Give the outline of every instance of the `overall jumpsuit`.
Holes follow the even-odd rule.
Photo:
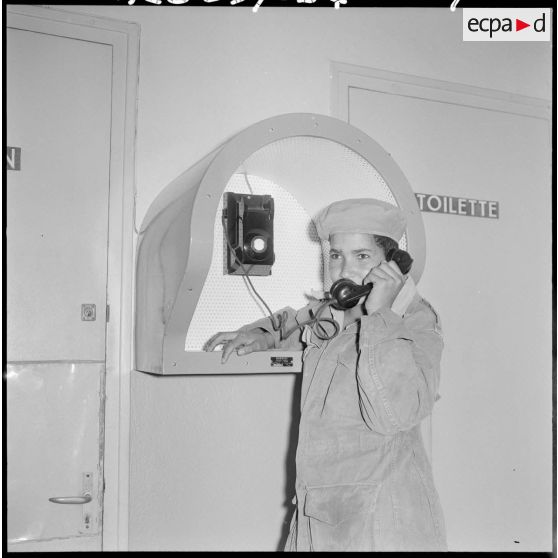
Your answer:
[[[282,340],[267,317],[241,329],[260,328],[273,334],[277,348],[304,350],[299,437],[296,458],[296,503],[285,551],[447,551],[443,515],[433,480],[431,466],[423,445],[420,424],[431,412],[438,395],[441,355],[443,344],[440,322],[435,311],[418,293],[413,282],[409,277],[391,307],[366,315],[345,327],[331,340],[323,341],[308,325]],[[308,319],[309,313],[320,302],[312,302],[299,311],[288,308],[281,310],[288,318],[287,329]],[[342,323],[342,312],[328,308],[331,317]]]

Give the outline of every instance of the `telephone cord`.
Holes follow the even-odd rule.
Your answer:
[[[287,324],[288,314],[285,310],[280,314],[274,315],[269,306],[261,296],[251,281],[248,273],[250,268],[247,269],[238,257],[226,233],[225,234],[225,239],[236,261],[244,272],[244,276],[253,292],[266,309],[269,315],[273,329],[280,332],[280,341],[287,338],[298,329],[309,324],[317,337],[322,340],[329,340],[335,337],[338,333],[340,329],[339,324],[332,318],[320,318],[320,315],[324,309],[334,303],[334,300],[326,300],[321,303],[313,317],[295,326],[289,330],[285,331]],[[327,322],[334,326],[334,330],[332,334],[328,334],[320,322]],[[225,215],[222,215],[222,220],[223,230],[226,231]]]

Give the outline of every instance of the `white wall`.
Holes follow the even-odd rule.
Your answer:
[[[141,24],[141,57],[137,151],[138,221],[142,218],[155,195],[170,181],[233,134],[264,118],[287,112],[305,112],[330,113],[330,61],[337,61],[538,97],[551,98],[551,51],[547,43],[464,43],[461,38],[461,11],[451,13],[449,9],[357,8],[335,10],[324,8],[266,8],[265,3],[256,15],[246,7],[140,6],[102,7],[95,6],[71,7],[83,12],[135,22]]]
[[[337,61],[538,97],[551,98],[551,49],[545,43],[464,43],[461,38],[461,10],[451,14],[449,9],[386,9],[266,8],[265,4],[256,15],[248,7],[134,6],[75,6],[71,10],[136,22],[141,25],[141,55],[136,163],[138,196],[136,217],[138,225],[154,197],[170,181],[233,134],[264,118],[286,112],[330,113],[330,61]],[[273,549],[280,536],[282,516],[253,520],[267,511],[265,500],[271,492],[281,498],[285,486],[266,486],[286,464],[294,378],[290,376],[229,378],[159,378],[138,374],[132,381],[132,433],[130,519],[130,549],[190,550],[195,549]],[[243,488],[257,508],[247,511],[242,501],[235,501],[235,491],[221,490],[222,499],[215,499],[214,482]],[[264,463],[262,453],[269,467],[254,469],[251,463]],[[204,530],[213,517],[211,533]],[[197,513],[188,506],[197,501]]]

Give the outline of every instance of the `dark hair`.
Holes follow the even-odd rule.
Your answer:
[[[393,239],[389,237],[374,234],[373,236],[377,246],[383,249],[385,255],[386,257],[390,249],[398,249],[399,247],[398,242]]]

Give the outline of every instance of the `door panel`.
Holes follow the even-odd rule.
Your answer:
[[[10,551],[101,550],[102,541],[103,463],[109,185],[111,137],[112,49],[110,45],[36,31],[40,19],[34,19],[34,31],[8,26],[6,33],[7,145],[21,147],[21,170],[7,172],[7,356],[8,542]],[[72,504],[54,504],[48,498],[80,496],[86,491],[91,495],[91,502]]]
[[[99,512],[101,504],[99,451],[101,436],[99,425],[99,407],[103,387],[104,363],[53,363],[9,364],[7,368],[8,391],[7,396],[8,435],[7,443],[8,460],[8,521],[9,543],[58,537],[72,537],[84,535],[96,535],[100,533]],[[49,498],[81,495],[88,483],[92,500],[84,505],[52,503]]]
[[[7,316],[9,327],[7,351],[9,360],[41,361],[46,360],[105,360],[105,326],[110,142],[111,46],[23,30],[7,28],[7,143],[22,148],[21,171],[8,171],[7,210]],[[95,304],[96,320],[81,321],[82,304]]]
[[[450,551],[549,551],[552,547],[552,442],[551,175],[549,122],[543,119],[449,103],[355,88],[350,90],[350,122],[366,132],[388,150],[405,173],[415,192],[499,201],[500,219],[424,213],[428,260],[418,288],[440,313],[445,339],[440,396],[433,415],[433,467],[446,518]]]

